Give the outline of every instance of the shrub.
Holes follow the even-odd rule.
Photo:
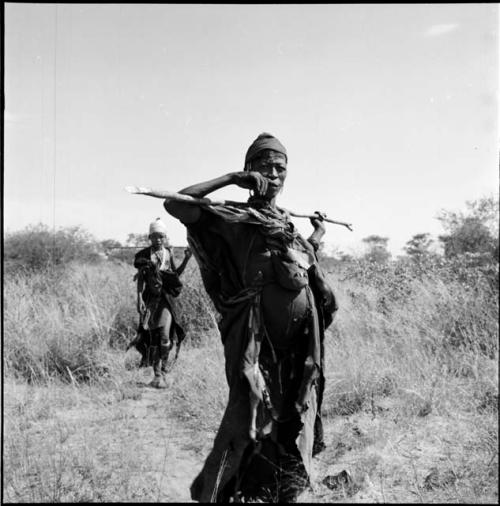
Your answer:
[[[6,271],[19,270],[41,270],[66,264],[72,261],[97,262],[100,258],[95,240],[89,233],[80,227],[61,228],[56,231],[51,231],[48,226],[41,224],[31,225],[20,231],[7,234],[4,240],[4,263]]]

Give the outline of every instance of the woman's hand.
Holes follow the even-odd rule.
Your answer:
[[[311,218],[310,217],[310,221],[313,226],[315,230],[315,233],[321,233],[321,235],[325,235],[326,229],[324,225],[324,221],[323,219],[324,217],[322,213],[316,210],[315,214],[319,217]]]
[[[324,235],[326,231],[323,220],[324,216],[321,212],[316,211],[317,218],[315,217],[309,219],[314,228],[314,230],[308,240],[313,246],[316,252],[318,251],[321,245],[321,240]]]
[[[138,297],[137,304],[137,310],[140,315],[144,314],[145,310],[146,310],[146,306],[142,298],[143,297]]]
[[[253,190],[257,195],[262,196],[266,194],[267,192],[269,180],[258,172],[252,171],[242,171],[233,173],[233,183],[242,188]]]

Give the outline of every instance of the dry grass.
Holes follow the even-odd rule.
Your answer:
[[[73,265],[63,270],[26,276],[20,274],[5,280],[4,341],[4,502],[153,501],[189,500],[188,486],[202,464],[225,407],[227,395],[222,348],[210,303],[203,291],[196,266],[191,263],[184,277],[185,289],[179,301],[189,336],[169,376],[171,388],[161,393],[143,388],[148,371],[127,367],[136,360],[132,350],[125,356],[124,345],[133,335],[135,324],[133,269],[126,265],[109,263],[95,266]],[[332,273],[331,282],[336,287],[341,309],[326,339],[326,387],[324,408],[327,448],[316,460],[315,489],[302,497],[310,502],[495,502],[498,498],[498,289],[480,271],[458,267],[415,271],[410,268],[381,271],[365,266],[351,266],[350,270]],[[346,468],[354,479],[347,489],[329,490],[321,480]]]
[[[374,287],[355,280],[331,281],[337,288],[342,309],[326,343],[327,362],[324,410],[326,417],[328,448],[319,458],[321,474],[331,475],[348,468],[355,479],[351,490],[332,492],[322,485],[309,500],[355,502],[497,502],[498,447],[498,295],[479,277],[474,284],[465,284],[457,279],[442,279],[431,271],[428,276],[411,278],[399,284],[400,291],[388,293],[389,286],[379,281]]]
[[[134,269],[130,266],[120,263],[105,263],[98,265],[72,264],[66,267],[39,273],[8,276],[5,282],[5,309],[4,316],[6,341],[5,352],[5,365],[7,375],[38,383],[46,382],[55,377],[68,382],[99,381],[106,377],[116,377],[114,349],[123,350],[134,335],[137,324],[137,314],[135,310],[135,285],[133,281]],[[186,270],[184,291],[177,300],[183,324],[193,341],[198,341],[215,326],[210,302],[203,292],[200,278],[196,266],[192,263]],[[194,319],[185,315],[198,315]]]
[[[6,374],[37,383],[46,382],[55,377],[71,382],[98,380],[105,375],[113,375],[113,361],[110,357],[110,344],[117,335],[125,337],[127,331],[131,334],[134,328],[119,327],[118,316],[132,306],[134,289],[130,268],[121,265],[93,266],[73,264],[64,269],[32,274],[21,274],[5,279],[5,362]]]
[[[139,386],[142,378],[137,371],[122,373],[122,383],[88,387],[83,385],[72,387],[60,384],[24,385],[8,382],[6,386],[5,413],[5,433],[4,502],[169,502],[189,499],[187,492],[191,471],[198,462],[185,451],[180,463],[178,458],[179,448],[185,437],[175,418],[170,416],[167,399],[161,397],[159,392]]]

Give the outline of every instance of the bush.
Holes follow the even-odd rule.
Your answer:
[[[52,231],[44,224],[31,225],[20,231],[7,234],[4,240],[4,263],[6,271],[14,271],[22,269],[30,271],[41,270],[66,264],[72,261],[97,262],[101,259],[95,240],[90,234],[80,227],[61,228],[56,231]]]

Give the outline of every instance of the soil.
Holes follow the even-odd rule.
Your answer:
[[[57,502],[107,502],[111,501],[160,502],[191,502],[189,486],[199,472],[210,449],[215,434],[196,430],[197,424],[174,415],[174,388],[155,389],[148,386],[152,374],[144,370],[108,392],[96,393],[95,388],[60,386],[60,390],[9,383],[5,403],[7,425],[5,431],[9,459],[6,501]],[[478,425],[478,417],[472,414],[453,418],[424,410],[412,400],[413,413],[408,411],[408,398],[395,396],[380,399],[367,409],[345,416],[324,413],[325,448],[314,460],[311,488],[300,495],[298,502],[318,503],[433,502],[497,502],[497,493],[490,487],[496,482],[498,469],[496,439],[493,433],[487,446],[487,431]],[[46,485],[55,481],[60,485],[51,492]],[[22,452],[30,455],[29,462],[23,459]]]

